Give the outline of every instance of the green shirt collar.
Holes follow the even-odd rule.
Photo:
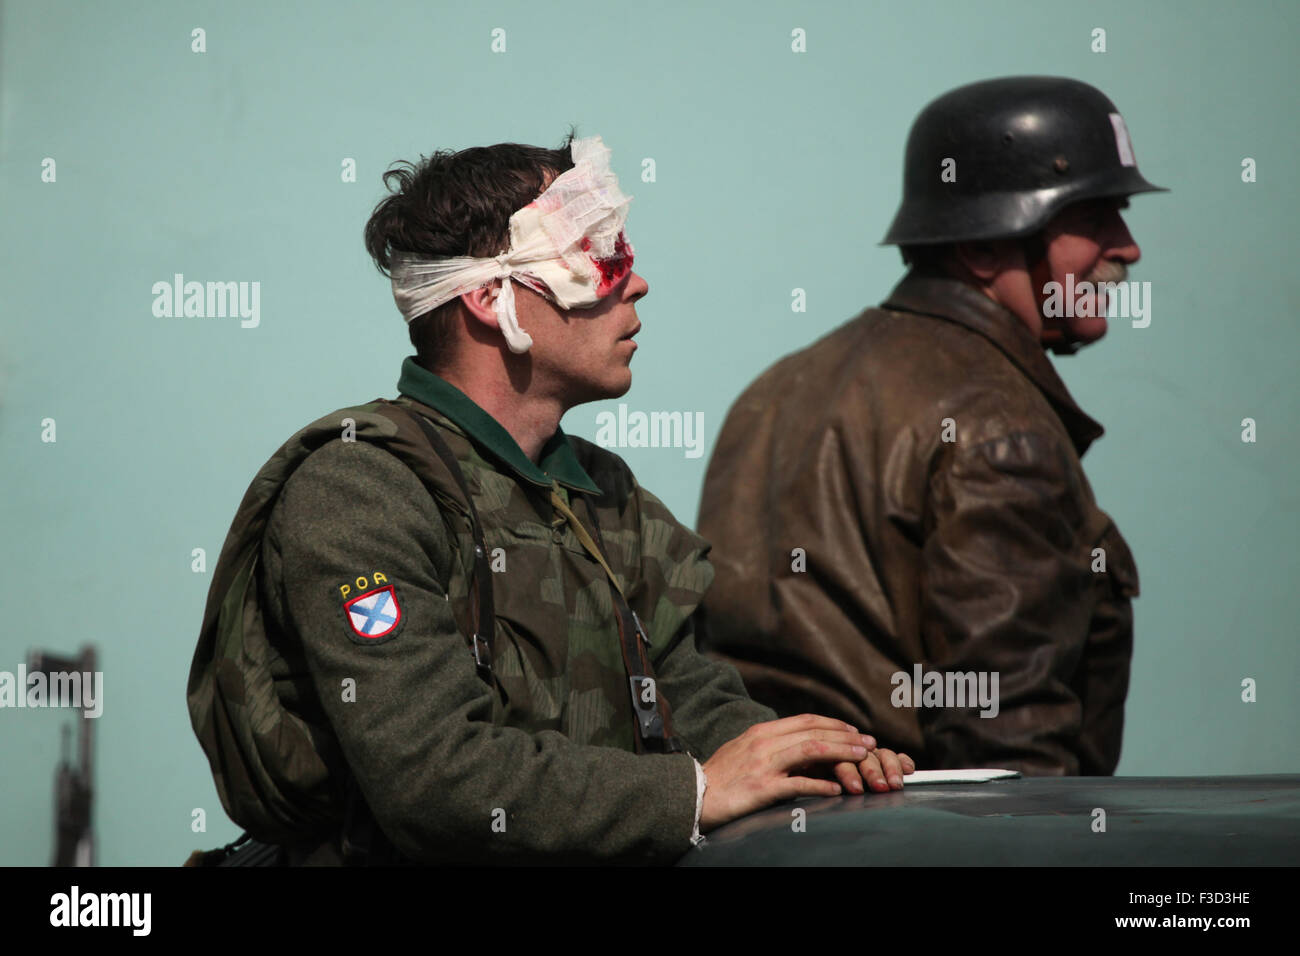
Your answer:
[[[418,365],[413,356],[408,356],[403,362],[397,388],[400,393],[435,409],[464,430],[469,437],[522,477],[546,488],[555,481],[574,489],[600,495],[601,490],[582,467],[563,431],[559,428],[544,445],[537,464],[528,459],[514,439],[503,426],[465,394],[444,379]]]

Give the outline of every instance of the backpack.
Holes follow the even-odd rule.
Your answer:
[[[468,600],[455,609],[485,666],[489,668],[493,628],[491,577],[475,507],[453,454],[415,402],[378,399],[363,405],[341,409],[306,426],[284,443],[257,473],[242,500],[222,548],[209,593],[187,687],[187,701],[193,727],[206,754],[224,811],[247,832],[239,840],[218,850],[194,853],[186,865],[273,865],[289,862],[284,847],[310,847],[341,840],[344,863],[373,855],[382,836],[364,808],[358,789],[317,729],[281,705],[269,664],[274,654],[259,605],[256,573],[264,532],[283,485],[314,450],[341,436],[379,445],[405,462],[442,506],[440,513],[460,515],[468,527],[448,528],[451,540],[460,542],[460,558],[472,583]]]

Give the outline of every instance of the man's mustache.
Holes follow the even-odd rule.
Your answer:
[[[1088,275],[1085,281],[1095,284],[1101,282],[1120,282],[1126,279],[1128,271],[1125,263],[1108,260],[1102,260]]]

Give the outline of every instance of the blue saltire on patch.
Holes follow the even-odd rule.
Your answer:
[[[393,632],[401,620],[401,612],[393,585],[387,586],[361,595],[346,602],[344,607],[349,625],[356,636],[368,640],[383,638]]]

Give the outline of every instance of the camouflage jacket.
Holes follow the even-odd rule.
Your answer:
[[[558,430],[533,464],[501,425],[461,392],[407,359],[399,383],[400,403],[432,420],[461,465],[492,559],[496,620],[491,679],[477,674],[468,634],[472,542],[467,512],[449,481],[434,490],[395,452],[392,441],[428,447],[414,422],[386,441],[370,437],[379,403],[337,411],[298,433],[258,477],[278,494],[269,510],[243,620],[261,616],[278,698],[318,756],[317,785],[305,793],[315,820],[338,822],[338,782],[348,767],[381,830],[405,857],[424,862],[669,862],[688,850],[697,800],[693,756],[703,762],[723,743],[774,713],[749,699],[735,670],[696,653],[694,612],[713,577],[706,542],[674,519],[659,500],[639,486],[620,457]],[[595,506],[608,561],[649,635],[651,661],[689,754],[635,754],[634,721],[608,580],[549,502],[552,488],[585,519],[575,499],[587,496]],[[344,418],[356,422],[357,441],[346,441]],[[245,786],[245,799],[264,799],[262,787]],[[282,750],[285,730],[263,731]],[[287,817],[303,816],[302,806],[278,808]]]

